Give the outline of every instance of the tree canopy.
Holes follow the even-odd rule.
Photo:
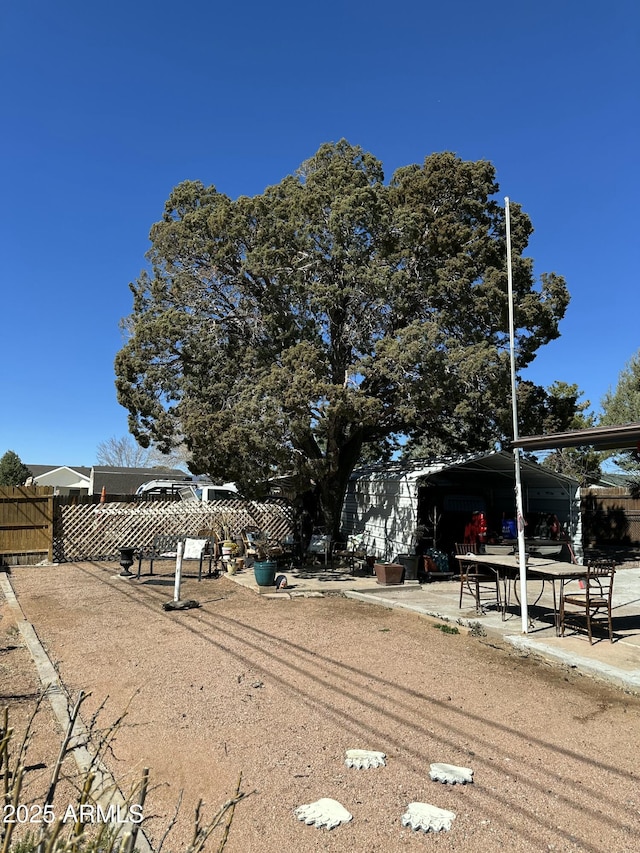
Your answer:
[[[163,451],[183,442],[192,455],[192,471],[235,481],[246,494],[273,475],[288,473],[314,483],[327,529],[336,534],[348,478],[364,452],[372,459],[390,452],[400,441],[423,441],[431,452],[484,451],[511,432],[504,210],[495,197],[499,189],[491,162],[465,162],[451,153],[430,154],[421,165],[401,167],[386,184],[381,164],[372,155],[344,141],[325,144],[294,173],[255,197],[231,198],[194,180],[175,187],[150,235],[149,266],[132,285],[133,311],[123,324],[128,339],[115,360],[118,399],[129,411],[129,429],[142,445],[156,443]],[[564,280],[553,272],[534,278],[532,260],[524,256],[533,225],[518,204],[510,204],[518,369],[528,366],[539,347],[556,337],[569,299]]]
[[[0,485],[11,486],[16,486],[23,485],[32,474],[31,470],[23,463],[18,455],[13,450],[8,450],[0,459]]]

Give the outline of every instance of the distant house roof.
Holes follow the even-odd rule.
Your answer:
[[[70,470],[78,473],[81,477],[85,477],[89,478],[91,473],[91,468],[83,466],[39,465],[29,465],[26,466],[32,473],[35,480],[40,476],[62,469]]]
[[[182,470],[159,466],[151,468],[136,468],[105,466],[94,466],[91,470],[91,481],[90,494],[100,494],[104,486],[106,494],[117,495],[124,495],[135,494],[137,488],[144,483],[161,478],[179,481],[192,482],[194,478]]]
[[[84,493],[88,492],[90,481],[90,468],[84,467],[31,465],[27,466],[31,471],[34,484],[41,486],[52,486],[56,494],[61,490],[65,494],[70,491]]]
[[[603,472],[595,486],[607,488],[616,487],[627,488],[630,482],[633,478],[631,473],[609,472]]]

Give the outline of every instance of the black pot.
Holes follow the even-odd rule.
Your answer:
[[[123,547],[119,549],[120,551],[120,564],[122,568],[120,575],[124,577],[132,576],[132,573],[129,571],[134,561],[134,557],[135,549],[130,547]]]
[[[414,581],[418,579],[418,567],[420,559],[419,556],[404,554],[400,554],[397,558],[397,562],[404,566],[404,581]]]

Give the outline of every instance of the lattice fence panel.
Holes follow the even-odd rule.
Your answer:
[[[197,536],[201,531],[218,530],[224,516],[232,539],[239,539],[244,528],[256,528],[267,531],[272,538],[280,539],[293,534],[293,514],[289,505],[280,501],[254,502],[237,500],[204,503],[178,502],[148,502],[137,504],[107,503],[94,505],[58,506],[54,529],[54,561],[59,562],[119,559],[119,547],[150,548],[156,535],[163,534]]]

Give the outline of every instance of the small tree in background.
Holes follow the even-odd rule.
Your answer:
[[[31,470],[23,463],[18,455],[13,450],[8,450],[0,459],[0,485],[9,486],[16,486],[23,485],[32,474]]]
[[[168,468],[188,468],[188,455],[186,449],[180,446],[174,449],[168,454],[162,454],[155,445],[144,449],[129,434],[121,437],[113,436],[99,443],[96,449],[97,464],[105,466],[139,468],[163,467]]]
[[[623,425],[631,422],[640,421],[640,349],[620,373],[615,391],[609,391],[602,400],[603,415],[600,420],[601,425]],[[608,454],[619,467],[629,472],[628,486],[633,497],[640,497],[640,452],[632,450],[628,451]]]
[[[121,467],[142,468],[148,466],[151,453],[150,448],[143,448],[139,445],[129,436],[117,437],[113,436],[101,442],[96,446],[97,464],[106,466]]]
[[[546,405],[548,415],[543,421],[546,432],[557,432],[590,428],[595,426],[595,416],[588,412],[590,401],[578,402],[582,393],[577,384],[569,384],[558,381],[552,384],[548,390]],[[544,466],[558,473],[573,477],[578,480],[581,486],[597,482],[601,475],[602,454],[590,447],[558,448],[550,452],[542,462]]]
[[[615,426],[640,421],[640,349],[619,374],[617,386],[614,391],[609,391],[602,400],[603,415],[600,420],[601,425]],[[639,454],[635,451],[627,451],[609,454],[620,467],[633,473],[636,477],[640,476],[640,461]]]

